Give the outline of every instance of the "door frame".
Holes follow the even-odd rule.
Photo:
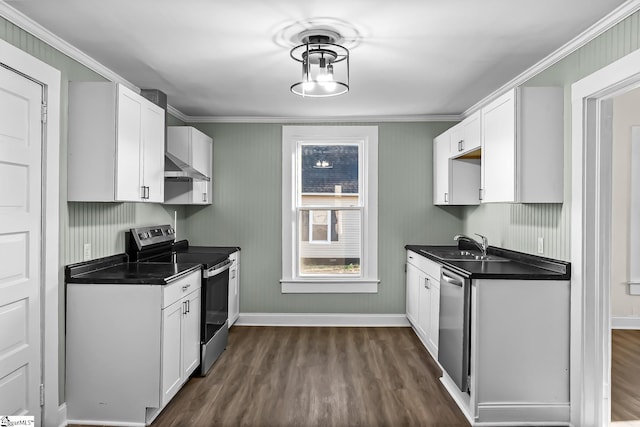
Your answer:
[[[611,123],[611,99],[627,91],[640,87],[640,50],[637,50],[573,84],[571,88],[572,157],[571,172],[572,184],[571,207],[571,260],[572,264],[571,301],[571,418],[573,425],[588,426],[609,425],[609,408],[610,321],[611,192],[611,158],[612,154]]]
[[[62,323],[59,317],[59,302],[64,288],[60,286],[62,271],[59,260],[59,240],[60,226],[59,215],[60,193],[60,111],[61,72],[56,69],[3,40],[0,40],[0,62],[42,84],[44,89],[43,96],[47,104],[47,123],[43,126],[42,153],[42,234],[41,259],[41,287],[40,291],[42,347],[42,382],[44,386],[44,403],[42,417],[42,426],[60,426],[59,405],[59,350],[58,345],[59,333]]]

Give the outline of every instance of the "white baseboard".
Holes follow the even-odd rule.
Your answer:
[[[240,326],[299,326],[322,327],[409,327],[410,325],[405,314],[350,314],[314,313],[240,313],[239,318],[234,324]]]
[[[611,317],[611,329],[629,329],[640,330],[640,317]]]
[[[68,423],[67,420],[67,408],[66,403],[64,403],[59,406],[58,411],[58,426],[61,427],[66,427]]]

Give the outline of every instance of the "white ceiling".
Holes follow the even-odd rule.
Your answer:
[[[574,38],[624,2],[620,0],[333,0],[244,0],[226,1],[204,0],[111,0],[107,1],[58,0],[54,1],[7,1],[11,6],[138,87],[159,89],[167,94],[171,106],[188,116],[302,118],[396,117],[459,114]],[[310,21],[350,29],[361,38],[351,50],[351,90],[346,95],[320,99],[302,98],[291,93],[288,87],[300,78],[300,66],[289,57],[290,43],[287,37]]]

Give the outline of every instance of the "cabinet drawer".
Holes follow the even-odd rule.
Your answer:
[[[201,286],[201,269],[194,272],[165,286],[163,290],[163,299],[162,308],[168,307],[170,305],[179,300],[184,296],[200,288]]]
[[[433,261],[415,252],[411,251],[407,251],[407,258],[406,262],[411,264],[415,266],[420,270],[424,272],[432,278],[439,281],[440,275],[440,264]]]

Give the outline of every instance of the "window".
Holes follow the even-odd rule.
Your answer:
[[[365,126],[321,126],[317,127],[297,126],[284,126],[283,131],[283,243],[282,293],[308,293],[377,292],[377,127]]]

